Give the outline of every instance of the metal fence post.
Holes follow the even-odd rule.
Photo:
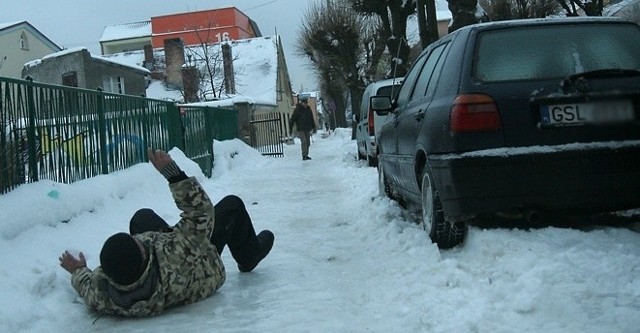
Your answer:
[[[169,149],[176,147],[185,152],[185,145],[183,139],[186,133],[184,128],[177,104],[176,103],[168,102],[167,105],[167,121],[168,129],[169,145],[171,146],[166,148]]]
[[[209,107],[205,107],[204,111],[205,113],[205,128],[206,144],[207,152],[209,156],[205,163],[205,168],[204,172],[207,177],[210,178],[212,174],[212,171],[214,159],[213,145],[214,135],[214,122],[213,115],[214,117],[213,110]]]
[[[98,92],[96,95],[96,105],[98,118],[99,150],[100,156],[101,174],[109,174],[108,165],[107,154],[106,123],[104,105],[104,94],[102,94],[102,88],[98,87]]]
[[[36,137],[36,112],[34,90],[33,82],[33,78],[29,76],[25,79],[30,83],[26,85],[27,91],[27,109],[29,125],[26,130],[27,132],[27,139],[30,144],[28,149],[29,169],[29,175],[32,181],[38,181],[38,170],[36,148],[37,148]]]

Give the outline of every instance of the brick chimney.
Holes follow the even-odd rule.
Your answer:
[[[223,68],[224,78],[224,82],[225,92],[228,94],[236,94],[235,85],[235,78],[234,73],[232,52],[231,47],[229,43],[223,43],[222,46]]]
[[[167,84],[182,88],[183,81],[181,69],[185,63],[184,46],[182,41],[179,37],[174,39],[165,39],[164,44],[166,68],[165,72]]]
[[[184,97],[186,103],[197,102],[198,100],[199,81],[198,72],[197,68],[193,66],[186,66],[182,68],[182,76],[184,91]]]

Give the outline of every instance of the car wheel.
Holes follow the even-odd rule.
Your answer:
[[[441,202],[436,189],[434,188],[432,179],[426,167],[422,174],[421,191],[422,224],[425,231],[429,236],[433,242],[437,244],[439,248],[444,249],[455,247],[463,242],[467,226],[464,221],[456,222],[450,222],[445,219],[445,215],[443,211]]]
[[[369,155],[367,155],[367,160],[369,168],[370,167],[376,167],[378,164],[377,158]]]

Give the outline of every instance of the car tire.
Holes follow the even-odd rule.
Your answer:
[[[360,153],[359,149],[357,150],[358,160],[362,160],[366,159],[366,156]]]
[[[378,163],[378,161],[376,157],[373,157],[369,155],[367,155],[367,162],[369,167],[377,167]]]
[[[426,167],[422,174],[421,183],[421,196],[422,222],[423,228],[433,242],[441,249],[447,249],[455,247],[463,242],[466,232],[467,226],[465,221],[453,222],[447,221],[446,219],[438,193],[433,184],[432,178]]]

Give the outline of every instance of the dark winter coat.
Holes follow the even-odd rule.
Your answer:
[[[298,103],[291,117],[289,128],[291,132],[296,125],[297,130],[306,132],[311,131],[316,131],[316,126],[312,110],[308,105],[303,105],[302,103]]]
[[[104,274],[100,266],[92,271],[86,268],[77,269],[72,275],[72,285],[89,307],[103,313],[130,316],[146,316],[158,314],[171,306],[191,303],[211,295],[224,283],[226,275],[222,261],[215,247],[210,241],[214,226],[214,206],[196,179],[192,177],[169,185],[177,206],[182,212],[180,221],[173,227],[161,232],[149,232],[133,235],[145,245],[149,257],[148,264],[143,274],[136,282],[127,286],[119,285]]]

